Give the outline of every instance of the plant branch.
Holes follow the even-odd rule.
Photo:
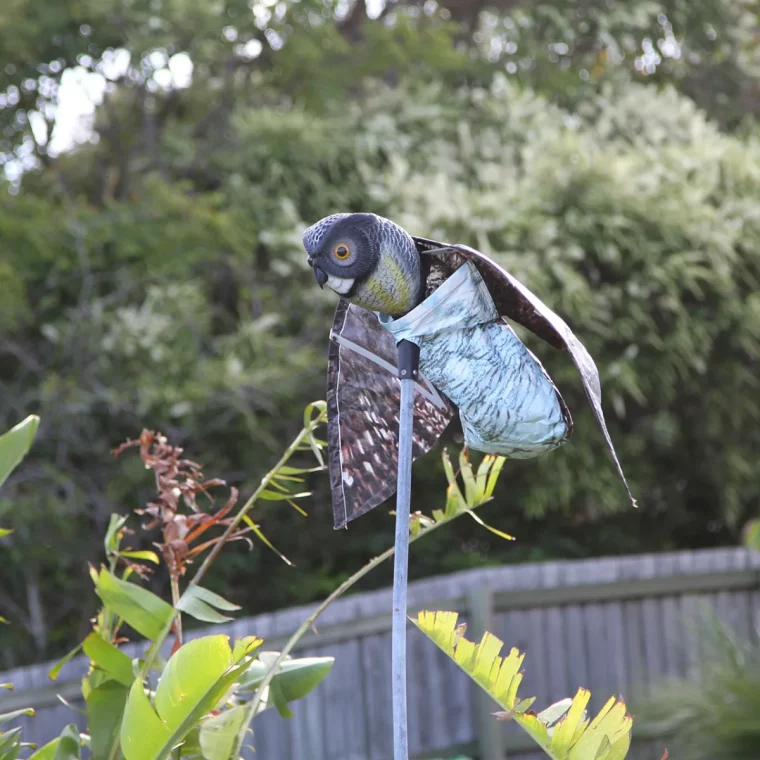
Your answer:
[[[312,442],[315,429],[326,421],[326,403],[316,402],[307,408],[305,425],[275,465],[262,479],[259,485],[238,512],[212,550],[198,569],[187,587],[198,585],[226,543],[252,508],[263,491],[268,487],[279,471],[297,451],[302,450],[305,442]],[[159,652],[173,626],[179,612],[176,606],[178,600],[173,600],[174,611],[159,635],[148,650],[140,672],[140,677],[145,678],[152,667]],[[316,416],[309,416],[314,408],[319,412]]]

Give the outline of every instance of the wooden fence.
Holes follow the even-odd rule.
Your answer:
[[[755,636],[760,626],[760,555],[739,548],[508,566],[468,571],[411,583],[409,591],[410,609],[457,609],[468,623],[468,638],[478,638],[486,628],[527,653],[522,695],[537,697],[537,708],[574,693],[578,685],[593,689],[592,709],[597,709],[608,696],[620,693],[629,703],[645,692],[648,685],[662,677],[693,674],[699,644],[690,622],[708,605],[741,636]],[[306,635],[298,652],[304,655],[335,655],[335,667],[316,692],[295,705],[296,718],[284,720],[271,710],[254,721],[256,760],[388,760],[391,756],[390,641],[391,590],[355,594],[337,602],[319,619],[317,632]],[[415,758],[449,758],[460,756],[482,760],[538,760],[545,756],[532,750],[531,742],[511,724],[499,723],[489,714],[496,708],[473,684],[412,626],[408,633],[410,751]],[[47,680],[48,663],[0,674],[0,682],[13,681],[15,690],[0,699],[0,712],[29,704],[37,708],[37,717],[24,719],[25,739],[43,743],[56,735],[64,724],[82,717],[59,702],[56,693],[77,704],[85,661],[78,657],[65,667],[56,685]],[[312,609],[307,606],[235,621],[226,628],[232,637],[253,634],[265,637],[267,648],[276,649]],[[664,743],[637,740],[631,758],[659,760]],[[132,644],[133,657],[141,650]]]

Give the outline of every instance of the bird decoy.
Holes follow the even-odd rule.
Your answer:
[[[339,528],[392,496],[396,486],[400,383],[397,373],[396,342],[404,337],[420,345],[420,367],[415,386],[413,458],[421,457],[435,444],[458,408],[467,447],[516,459],[533,457],[567,442],[572,432],[572,418],[563,400],[536,357],[522,344],[504,318],[514,320],[554,347],[568,352],[578,369],[586,394],[631,503],[635,504],[608,433],[602,409],[599,373],[590,355],[565,322],[525,286],[489,258],[474,249],[412,236],[394,222],[370,213],[342,213],[326,217],[306,230],[302,239],[317,281],[340,296],[332,327],[328,355],[328,455],[335,528]]]

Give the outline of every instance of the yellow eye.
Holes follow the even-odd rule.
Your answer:
[[[340,244],[334,248],[334,253],[335,257],[340,260],[345,260],[349,258],[350,254],[350,249],[344,244]]]

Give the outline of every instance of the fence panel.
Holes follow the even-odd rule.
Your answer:
[[[712,608],[742,636],[756,635],[760,624],[760,555],[739,548],[508,566],[468,571],[411,583],[409,591],[410,611],[425,608],[457,610],[469,626],[468,637],[478,639],[485,628],[526,653],[522,696],[536,695],[539,709],[586,686],[595,694],[590,709],[596,709],[613,693],[632,700],[663,675],[694,675],[700,653],[698,640],[690,621]],[[248,757],[265,760],[388,760],[391,756],[390,651],[391,591],[384,589],[339,600],[319,619],[319,632],[305,635],[299,654],[336,656],[335,668],[316,691],[293,707],[296,717],[288,722],[271,710],[256,718]],[[512,724],[496,723],[488,713],[496,709],[457,667],[410,625],[408,641],[409,673],[410,751],[418,758],[470,757],[479,760],[540,760],[527,737]],[[87,662],[80,656],[66,665],[55,685],[47,679],[49,663],[0,674],[0,682],[14,682],[14,691],[0,695],[0,712],[24,706],[36,707],[37,717],[21,719],[25,740],[43,743],[55,737],[66,723],[84,724],[84,717],[59,702],[57,692],[81,708],[79,682]],[[232,637],[255,633],[266,638],[266,648],[277,649],[311,610],[306,606],[236,621],[226,628]],[[630,760],[659,760],[664,743],[649,740],[636,743]],[[129,656],[139,656],[141,645],[127,645]],[[204,635],[209,630],[197,630],[191,636]]]

